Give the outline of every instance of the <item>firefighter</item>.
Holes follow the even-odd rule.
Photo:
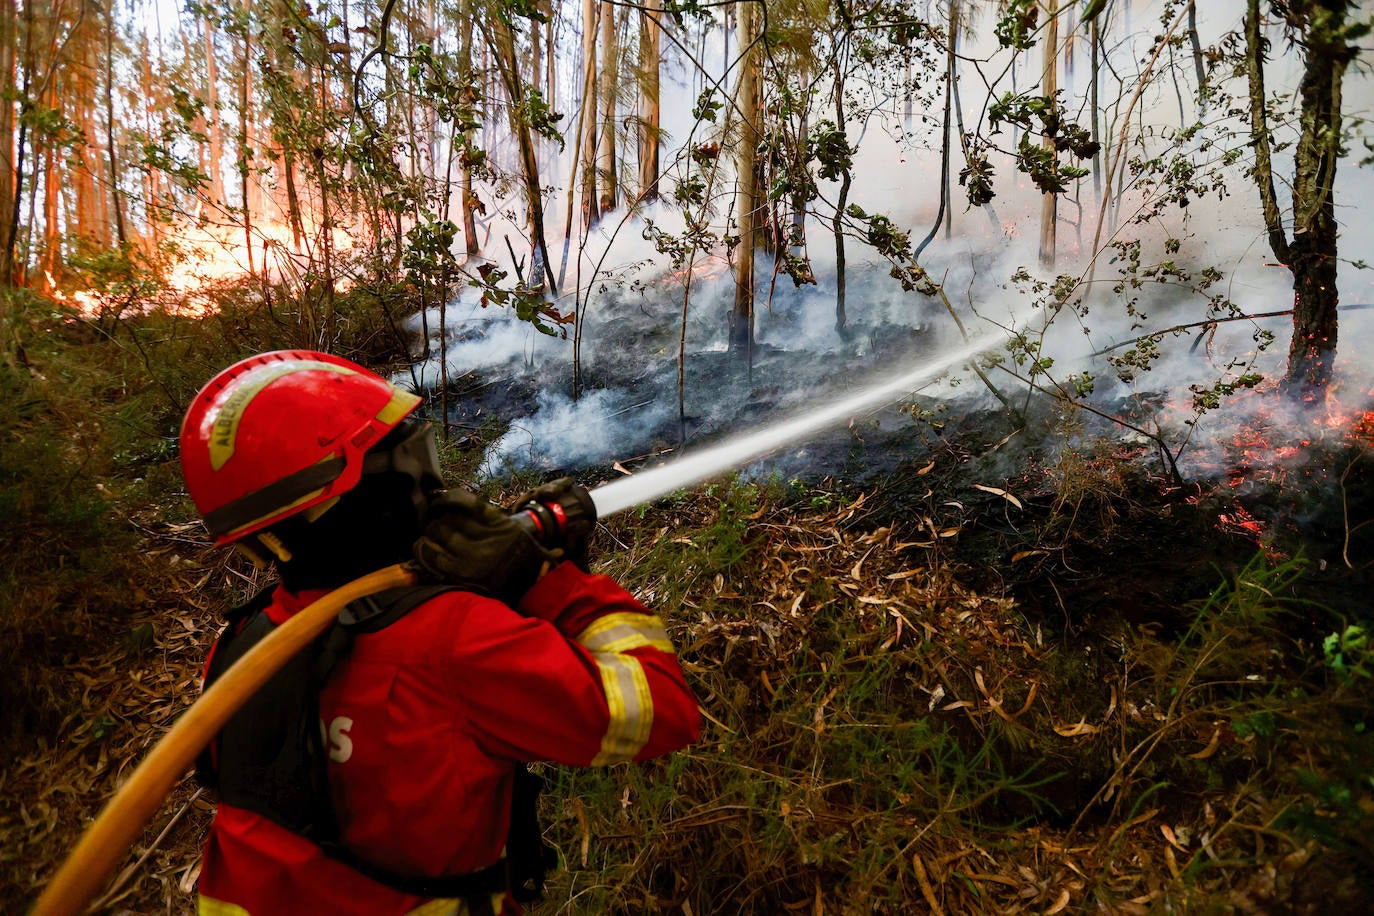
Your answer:
[[[232,614],[206,665],[210,680],[269,630],[329,591],[369,572],[415,557],[439,586],[406,589],[350,604],[328,635],[277,674],[225,727],[197,766],[220,800],[205,847],[198,886],[200,916],[295,914],[510,914],[538,893],[548,859],[534,815],[535,778],[523,764],[542,761],[586,767],[661,756],[697,740],[700,716],[660,619],[609,578],[586,572],[584,555],[596,512],[585,490],[564,478],[531,494],[568,519],[561,547],[544,547],[506,512],[464,490],[444,490],[429,426],[408,418],[421,400],[348,360],[311,351],[277,351],[248,358],[221,372],[198,393],[183,422],[180,444],[185,484],[216,544],[232,544],[278,573],[278,584]]]

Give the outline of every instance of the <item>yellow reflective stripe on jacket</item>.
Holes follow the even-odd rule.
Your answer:
[[[470,911],[465,901],[454,898],[444,898],[431,900],[422,905],[407,912],[406,916],[469,916]],[[505,897],[504,893],[495,893],[490,896],[492,913],[498,916],[503,912]]]
[[[247,910],[237,905],[205,896],[199,896],[197,902],[197,916],[251,916]]]
[[[654,615],[623,612],[605,615],[588,627],[577,637],[577,641],[592,652],[618,653],[645,646],[650,646],[669,653],[675,652],[661,619]]]
[[[633,759],[648,741],[653,723],[653,704],[646,673],[638,659],[625,653],[634,649],[648,646],[668,652],[674,651],[661,620],[652,614],[616,613],[600,618],[577,637],[577,641],[590,651],[598,669],[609,710],[609,722],[598,753],[591,763],[601,765]]]

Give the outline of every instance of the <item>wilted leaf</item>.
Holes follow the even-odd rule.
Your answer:
[[[1206,759],[1215,754],[1218,748],[1220,739],[1220,729],[1214,729],[1209,743],[1201,750],[1193,754],[1187,755],[1190,759]]]
[[[888,580],[905,580],[918,575],[924,572],[924,567],[918,567],[902,572],[889,574],[884,577]]]
[[[1001,496],[1011,503],[1019,509],[1024,508],[1019,499],[1007,491],[1003,489],[980,484],[974,484],[974,488],[995,495]]]

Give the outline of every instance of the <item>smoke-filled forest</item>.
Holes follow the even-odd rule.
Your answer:
[[[292,349],[340,355],[421,396],[446,479],[505,505],[539,483],[570,476],[589,489],[600,513],[589,560],[661,616],[703,717],[700,741],[657,759],[587,769],[537,762],[543,839],[558,855],[533,914],[1326,913],[1374,905],[1374,609],[1374,370],[1363,353],[1374,330],[1374,71],[1374,8],[1351,0],[640,0],[240,0],[3,0],[0,25],[0,910],[32,907],[98,814],[198,699],[205,656],[231,609],[274,582],[272,568],[213,543],[182,480],[177,435],[197,390],[223,368],[254,353]],[[218,797],[184,767],[97,871],[73,913],[194,913],[202,850]]]

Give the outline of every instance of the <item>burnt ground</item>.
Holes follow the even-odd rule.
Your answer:
[[[1114,626],[1187,627],[1186,606],[1205,597],[1264,548],[1274,558],[1300,556],[1309,564],[1301,598],[1324,605],[1337,620],[1366,619],[1370,568],[1374,566],[1374,435],[1357,420],[1315,442],[1287,445],[1283,430],[1257,419],[1177,476],[1154,442],[1128,428],[1044,397],[1015,396],[1016,418],[974,380],[856,415],[846,427],[823,430],[740,471],[743,476],[870,493],[866,525],[903,524],[932,531],[966,569],[971,584],[1016,598],[1030,616],[1069,634]],[[560,459],[554,432],[534,468],[541,475],[572,474],[590,485],[616,476],[615,464],[631,469],[698,449],[846,396],[868,380],[939,355],[939,341],[926,330],[883,322],[850,328],[847,344],[820,354],[759,343],[748,360],[723,349],[691,353],[683,381],[685,411],[678,413],[677,336],[628,321],[608,324],[581,369],[582,392],[604,392],[612,417],[649,415],[648,423],[626,423],[614,432],[615,444],[600,459]],[[462,444],[476,450],[498,442],[509,418],[534,414],[548,390],[571,394],[571,365],[556,359],[536,368],[517,362],[458,379],[452,387],[448,422]],[[1096,408],[1140,425],[1143,413],[1160,410],[1165,394],[1097,403]],[[1254,448],[1256,435],[1269,450]]]

